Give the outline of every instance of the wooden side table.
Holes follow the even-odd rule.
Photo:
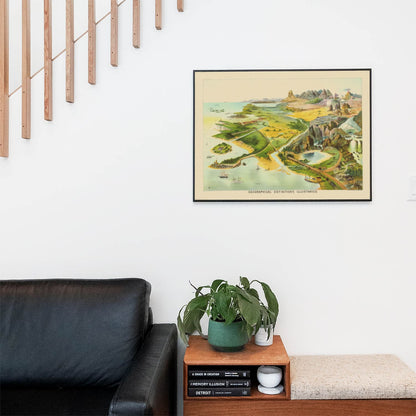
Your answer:
[[[256,346],[253,341],[247,344],[243,351],[230,353],[217,352],[209,345],[208,341],[199,336],[191,336],[189,340],[189,346],[185,352],[184,361],[184,416],[210,416],[227,412],[227,416],[236,415],[240,416],[249,415],[261,415],[272,410],[277,401],[290,400],[290,361],[280,336],[274,336],[274,341],[272,345],[267,347]],[[229,369],[237,369],[243,367],[250,369],[252,385],[250,396],[238,397],[188,397],[188,371],[194,368],[203,368],[212,369],[218,366]],[[283,371],[283,377],[284,391],[278,395],[266,395],[258,392],[256,374],[257,368],[262,365],[273,365],[281,367]]]

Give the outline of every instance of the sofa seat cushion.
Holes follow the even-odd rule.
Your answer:
[[[332,356],[290,356],[291,382],[291,398],[295,400],[356,399],[411,399],[416,398],[416,374],[399,359],[393,355],[336,355]]]
[[[0,414],[3,416],[76,416],[107,416],[112,398],[117,388],[106,388],[92,387],[76,388],[72,387],[64,388],[60,388],[43,386],[38,388],[21,387],[17,388],[13,388],[9,387],[1,389],[1,405]]]
[[[143,340],[148,327],[150,284],[142,279],[112,279],[104,280],[60,279],[44,280],[12,280],[0,282],[0,382],[4,385],[30,386],[35,385],[80,386],[93,386],[110,387],[118,383],[128,368]]]

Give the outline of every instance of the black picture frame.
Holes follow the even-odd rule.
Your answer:
[[[233,70],[194,70],[193,75],[193,202],[310,202],[314,201],[329,202],[345,202],[372,201],[372,68],[354,68],[352,69],[263,69],[247,70],[243,69]],[[320,188],[312,191],[301,189],[279,189],[278,179],[273,189],[268,185],[261,189],[246,189],[242,191],[238,189],[221,189],[207,190],[204,181],[204,156],[213,158],[218,156],[206,155],[207,150],[200,147],[204,139],[203,127],[205,122],[204,115],[209,113],[202,107],[210,103],[206,96],[210,96],[209,92],[210,85],[215,85],[214,91],[221,91],[221,87],[228,84],[242,85],[246,82],[252,86],[246,90],[248,91],[258,80],[258,84],[263,86],[259,91],[264,89],[262,80],[269,81],[275,85],[286,83],[285,87],[289,92],[295,90],[286,82],[291,79],[295,85],[308,85],[308,72],[310,76],[311,84],[315,85],[319,79],[323,79],[322,83],[336,84],[338,79],[340,85],[351,79],[351,84],[358,85],[361,79],[362,90],[355,94],[353,90],[338,102],[350,105],[350,113],[348,117],[348,107],[345,107],[346,114],[342,114],[343,109],[333,113],[324,110],[322,117],[317,117],[310,121],[315,121],[324,117],[332,118],[337,116],[339,120],[350,119],[354,121],[359,119],[358,107],[354,107],[361,99],[361,132],[356,132],[362,136],[346,136],[346,141],[353,137],[356,143],[361,143],[362,171],[362,189],[348,189],[353,186],[358,187],[360,177],[358,175],[351,180],[344,172],[349,172],[349,166],[352,172],[359,171],[358,161],[347,161],[342,146],[340,149],[334,148],[333,154],[334,158],[337,150],[341,155],[339,165],[334,169],[339,178],[331,175],[322,168],[322,172],[328,175],[319,175],[316,171],[320,166],[313,170],[309,163],[303,164],[303,160],[293,160],[293,164],[300,165],[300,170],[312,171],[316,175],[309,178],[306,174],[304,178],[312,180],[316,176]],[[315,107],[319,109],[319,102],[317,106],[306,104],[304,102],[314,102],[298,96],[310,97],[306,92],[295,91],[293,105],[301,105],[308,108],[297,107],[295,113],[297,119],[301,119],[310,126],[310,122],[304,120],[299,115],[302,111],[313,117]],[[215,160],[218,167],[212,168],[228,172],[222,175],[228,182],[228,173],[236,168],[223,167],[227,165],[217,161],[219,157]],[[275,103],[280,105],[285,100],[289,98],[289,93],[287,97],[261,97],[270,100],[270,105],[275,98]],[[321,189],[323,181],[325,186],[332,185],[341,189]],[[219,96],[224,97],[228,87],[223,89]],[[250,102],[256,102],[260,97],[252,97]],[[254,149],[251,156],[245,158],[256,158]],[[340,173],[339,166],[343,166],[344,171]],[[334,178],[338,182],[332,182],[328,177]],[[237,142],[243,135],[230,142],[231,142]],[[339,177],[346,178],[345,182],[340,181]],[[229,142],[225,138],[220,138],[225,143]],[[278,149],[287,148],[287,143]],[[323,153],[317,148],[314,153]],[[249,104],[250,100],[246,100],[241,102]],[[334,94],[334,103],[338,97]],[[210,108],[209,112],[218,110]],[[268,139],[260,130],[259,133]],[[223,137],[231,132],[223,133]],[[258,171],[264,169],[257,166]],[[298,135],[300,136],[306,132],[306,130]],[[234,88],[230,85],[230,92]],[[327,104],[331,95],[328,95]],[[233,103],[231,99],[227,104]],[[231,116],[225,121],[229,122]],[[293,141],[293,137],[287,141]],[[353,185],[349,185],[354,179]],[[291,168],[289,173],[293,174]],[[325,92],[325,87],[321,88]],[[350,101],[345,99],[350,97]],[[298,157],[298,153],[293,155]],[[320,91],[311,89],[311,91]],[[340,186],[344,185],[345,189]],[[222,186],[221,182],[218,186]]]

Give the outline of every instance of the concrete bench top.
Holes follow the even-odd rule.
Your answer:
[[[328,355],[326,356],[290,356],[291,400],[325,400],[332,399],[336,400],[359,399],[416,399],[416,374],[394,355]]]

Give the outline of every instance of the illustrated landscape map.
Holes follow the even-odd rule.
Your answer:
[[[204,80],[204,87],[202,149],[203,192],[228,191],[247,191],[252,194],[301,192],[305,194],[326,191],[363,191],[363,164],[368,163],[363,157],[363,150],[368,149],[368,136],[363,134],[365,119],[363,115],[363,87],[361,78],[323,78],[299,79],[258,80],[252,79],[236,92],[233,86],[233,80]],[[217,96],[221,100],[211,100]],[[256,95],[256,82],[258,86]]]

